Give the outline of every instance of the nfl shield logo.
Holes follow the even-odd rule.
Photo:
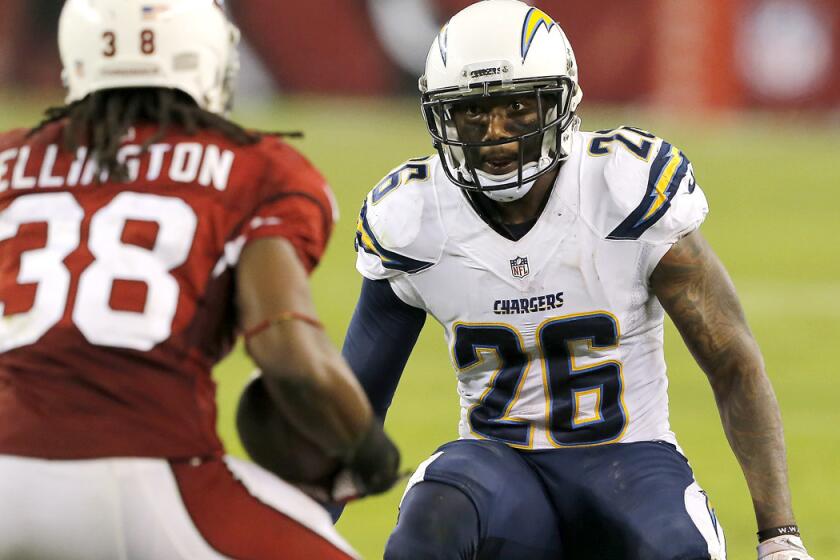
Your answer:
[[[517,257],[514,259],[509,261],[511,268],[511,272],[514,278],[522,278],[526,277],[529,273],[529,268],[528,261],[527,257]]]

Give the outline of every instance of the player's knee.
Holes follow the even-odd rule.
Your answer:
[[[427,481],[414,486],[408,493],[402,503],[398,523],[386,545],[384,556],[385,560],[459,560],[473,558],[479,542],[479,526],[478,515],[472,502],[463,492],[449,485]]]

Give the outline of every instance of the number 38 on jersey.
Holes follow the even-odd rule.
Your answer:
[[[192,246],[197,224],[195,211],[180,198],[124,191],[88,217],[72,194],[60,192],[20,196],[0,212],[0,251],[9,254],[8,241],[14,238],[21,239],[22,250],[12,255],[11,263],[18,263],[16,271],[4,263],[0,276],[0,353],[36,342],[69,313],[70,320],[91,344],[147,351],[170,336],[181,288],[171,271],[185,262]],[[153,239],[148,247],[127,243],[122,238],[127,227],[138,222],[149,226]],[[129,309],[112,308],[112,294],[117,283],[131,286],[139,301]],[[86,248],[93,260],[81,258]]]

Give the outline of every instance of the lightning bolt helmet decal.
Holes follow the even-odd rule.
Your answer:
[[[526,15],[523,24],[521,42],[521,50],[522,62],[524,63],[533,40],[541,26],[545,26],[548,33],[557,25],[552,18],[537,8],[531,7]]]
[[[443,61],[444,67],[447,65],[447,39],[448,21],[443,27],[439,33],[438,38],[438,44],[442,61]]]

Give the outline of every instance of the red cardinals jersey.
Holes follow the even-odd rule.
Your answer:
[[[333,225],[333,199],[323,178],[301,154],[274,137],[264,137],[257,145],[239,146],[213,131],[191,136],[174,131],[142,151],[141,146],[157,129],[149,125],[132,130],[118,154],[130,174],[126,182],[110,182],[84,147],[72,154],[60,148],[62,125],[57,123],[28,139],[24,130],[0,135],[0,454],[67,459],[113,456],[150,456],[172,458],[218,455],[223,451],[216,433],[215,385],[210,376],[212,366],[228,352],[235,338],[233,270],[244,245],[256,238],[279,236],[291,241],[309,271],[320,259]]]

